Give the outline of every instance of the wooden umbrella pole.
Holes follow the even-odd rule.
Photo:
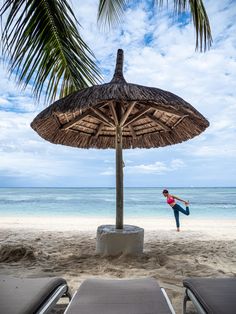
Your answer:
[[[123,168],[122,139],[122,127],[118,126],[116,128],[116,228],[119,229],[123,229]]]
[[[122,144],[122,111],[120,102],[115,102],[115,108],[117,121],[116,126],[116,145],[115,143],[116,151],[116,229],[123,229],[123,167]],[[123,75],[123,50],[119,49],[117,52],[116,69],[111,83],[125,83]]]

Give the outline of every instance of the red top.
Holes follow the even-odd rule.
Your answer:
[[[175,199],[171,196],[169,197],[167,197],[167,203],[170,204],[174,203],[175,201]]]

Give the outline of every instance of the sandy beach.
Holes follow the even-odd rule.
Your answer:
[[[12,1],[3,0],[0,5],[1,29],[0,74],[0,274],[21,278],[64,277],[73,295],[87,278],[116,279],[154,278],[166,291],[176,314],[181,314],[185,290],[182,281],[188,277],[236,277],[236,168],[235,163],[236,143],[235,139],[236,129],[236,1],[174,1],[169,6],[168,1],[47,1],[46,6],[40,1]],[[96,253],[97,227],[104,225],[115,225],[121,228],[124,224],[144,228],[144,251],[136,255],[121,254],[116,256],[107,256]],[[127,228],[128,237],[118,234],[118,242],[106,241],[106,232],[113,228],[99,228],[101,253],[108,249],[121,252],[119,245],[127,244],[125,252],[142,248],[143,232],[134,228]],[[49,314],[64,314],[68,301],[65,297]],[[12,310],[6,309],[0,299],[0,314],[12,314]],[[198,313],[189,301],[187,314]],[[9,304],[19,310],[18,303],[11,299]],[[116,301],[113,308],[121,308]],[[176,230],[180,223],[180,233]]]
[[[207,276],[211,277],[236,276],[236,222],[232,220],[183,220],[181,233],[176,233],[172,219],[133,219],[124,221],[128,224],[132,223],[145,228],[145,249],[142,255],[135,257],[128,256],[110,257],[102,257],[95,254],[96,228],[99,224],[114,223],[111,219],[70,217],[60,218],[47,218],[40,217],[30,218],[2,217],[0,224],[0,273],[21,276],[35,277],[40,276],[62,276],[66,278],[73,292],[77,289],[83,280],[90,277],[111,278],[137,278],[149,276],[157,279],[162,286],[166,289],[177,314],[181,313],[183,292],[182,283],[183,278],[190,276]],[[191,313],[195,311],[190,309]]]

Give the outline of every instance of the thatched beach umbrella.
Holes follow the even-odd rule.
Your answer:
[[[209,125],[208,121],[194,108],[188,103],[181,98],[169,92],[160,89],[127,83],[123,76],[123,51],[119,49],[117,55],[117,61],[114,75],[110,83],[100,85],[96,85],[73,93],[55,102],[40,113],[31,123],[31,127],[43,138],[52,143],[59,144],[81,148],[95,148],[99,149],[116,148],[116,229],[123,229],[123,166],[122,149],[137,148],[148,148],[161,147],[182,142],[192,138],[198,135],[206,129]]]

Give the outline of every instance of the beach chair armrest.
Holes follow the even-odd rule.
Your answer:
[[[65,295],[66,296],[71,300],[71,293],[67,285],[66,284],[62,284],[64,285],[61,285],[50,295],[48,299],[36,313],[37,314],[46,314],[50,312],[60,298]]]
[[[75,291],[72,296],[71,295],[70,301],[66,308],[64,312],[64,314],[67,314],[68,313],[68,309],[69,309],[71,304],[73,301],[73,300],[77,295],[77,291]]]
[[[166,293],[165,289],[161,287],[161,292],[162,290],[163,295],[165,298],[170,310],[172,314],[175,314],[175,312],[171,303],[169,299],[167,294]]]
[[[183,306],[183,314],[187,313],[186,312],[186,302],[189,300],[191,300],[194,305],[196,309],[198,314],[207,314],[207,313],[203,308],[195,296],[191,291],[190,289],[186,288],[185,293],[184,301]]]

